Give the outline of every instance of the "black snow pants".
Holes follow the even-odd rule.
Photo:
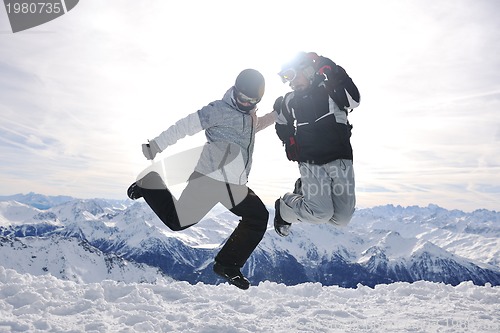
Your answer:
[[[267,227],[269,212],[258,196],[246,186],[225,183],[196,172],[191,175],[187,185],[178,200],[172,195],[158,173],[151,172],[136,183],[141,189],[143,197],[146,202],[165,225],[174,231],[183,230],[197,223],[219,202],[233,213],[241,218],[239,223],[215,258],[220,265],[242,267],[263,238]]]

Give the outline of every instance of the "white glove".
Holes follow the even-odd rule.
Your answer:
[[[146,144],[142,144],[142,150],[144,155],[148,160],[152,160],[155,158],[156,154],[161,152],[161,150],[158,145],[153,139]]]

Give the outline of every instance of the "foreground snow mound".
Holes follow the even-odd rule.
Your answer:
[[[0,266],[0,332],[75,331],[84,332],[304,332],[500,332],[500,287],[485,286],[481,287],[468,282],[455,287],[431,282],[397,283],[386,285],[378,285],[374,289],[360,285],[355,289],[346,289],[334,286],[324,287],[317,283],[309,283],[291,286],[269,282],[263,282],[245,292],[226,284],[216,286],[200,283],[193,285],[183,282],[172,282],[161,280],[155,284],[141,284],[117,282],[108,280],[97,283],[81,284],[71,281],[63,281],[49,275],[39,276],[18,273]]]

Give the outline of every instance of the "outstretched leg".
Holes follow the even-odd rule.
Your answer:
[[[226,207],[231,206],[230,202],[240,202],[246,197],[248,190],[246,186],[230,185],[236,187],[231,191],[229,191],[226,183],[215,180],[198,172],[194,172],[189,179],[188,183],[178,200],[170,192],[160,175],[156,172],[151,172],[130,186],[128,193],[130,198],[135,199],[142,197],[165,225],[172,230],[176,231],[185,229],[199,222],[218,202],[222,202]]]
[[[146,202],[165,225],[174,231],[183,230],[189,226],[181,226],[177,213],[175,205],[175,200],[174,198],[168,189],[160,175],[156,172],[150,172],[131,186],[128,192],[132,192],[136,198],[142,196]]]

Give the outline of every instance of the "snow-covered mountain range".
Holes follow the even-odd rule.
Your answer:
[[[390,205],[358,210],[348,228],[340,229],[327,225],[295,224],[289,237],[281,238],[271,229],[274,210],[270,208],[269,230],[243,270],[253,284],[267,280],[290,285],[311,281],[354,288],[358,284],[370,286],[382,283],[425,280],[456,285],[463,281],[472,281],[480,286],[485,284],[500,285],[500,212],[480,210],[469,213],[456,210],[451,211],[432,205],[425,207],[403,207]],[[236,226],[237,217],[222,207],[215,207],[199,224],[180,232],[173,232],[163,225],[143,201],[87,200],[47,197],[31,194],[26,196],[4,197],[0,204],[0,266],[35,275],[49,274],[66,279],[88,282],[106,279],[125,281],[152,281],[161,274],[192,283],[201,282],[212,284],[220,281],[212,272],[212,261],[221,244]],[[46,203],[42,210],[36,206],[41,202]],[[36,198],[36,203],[31,202],[29,198]]]

